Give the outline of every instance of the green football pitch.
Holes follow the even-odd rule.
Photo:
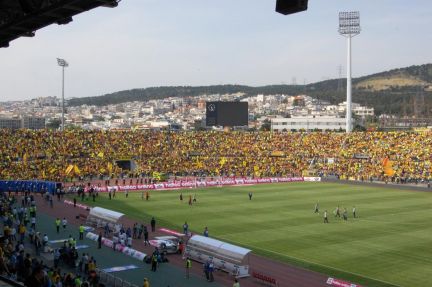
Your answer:
[[[327,183],[290,183],[236,187],[222,187],[168,191],[151,191],[149,201],[141,200],[141,192],[130,192],[127,199],[123,193],[117,193],[115,199],[109,200],[107,194],[100,195],[95,205],[124,213],[129,217],[148,224],[151,216],[155,217],[158,225],[182,230],[183,223],[187,221],[192,232],[202,234],[204,227],[208,225],[210,236],[249,248],[255,253],[368,286],[429,286],[432,275],[432,193],[362,186]],[[334,217],[334,211],[338,205],[348,210],[348,221]],[[196,194],[197,203],[192,206],[188,205],[189,195]],[[329,214],[329,224],[323,224],[323,213],[326,209]],[[358,218],[354,219],[352,213],[352,206],[356,206]],[[314,213],[314,206],[319,201],[319,214]],[[251,201],[248,197],[249,192],[254,193]],[[178,197],[183,193],[183,203]]]

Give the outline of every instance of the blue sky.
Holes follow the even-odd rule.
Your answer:
[[[275,0],[122,0],[117,8],[98,8],[74,17],[74,21],[66,25],[52,25],[36,32],[36,36],[32,38],[22,38],[11,42],[10,47],[0,49],[0,101],[29,99],[39,97],[61,95],[61,71],[56,62],[56,57],[64,57],[70,64],[66,72],[66,97],[96,96],[125,89],[170,85],[196,85],[229,84],[261,85],[291,83],[295,77],[297,83],[309,83],[338,77],[337,66],[346,66],[346,40],[337,33],[339,11],[360,11],[362,33],[353,39],[353,76],[360,76],[395,68],[432,62],[432,16],[432,0],[309,0],[309,8],[306,12],[285,16],[274,12]]]

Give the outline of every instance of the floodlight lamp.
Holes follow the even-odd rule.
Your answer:
[[[69,64],[63,59],[57,58],[58,65],[64,67],[68,67]]]
[[[360,15],[358,11],[353,11],[351,12],[340,12],[339,15],[339,33],[342,35],[351,37],[360,34],[361,29],[360,24]]]

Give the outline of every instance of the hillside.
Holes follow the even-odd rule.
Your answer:
[[[426,117],[432,106],[432,64],[413,66],[392,70],[353,79],[353,101],[364,105],[373,106],[377,114],[388,113],[403,115],[405,113],[410,116],[413,112],[413,106],[414,98],[420,94],[424,95],[423,113]],[[306,85],[272,85],[257,87],[238,85],[228,85],[198,86],[194,87],[188,86],[156,87],[126,90],[95,97],[75,98],[68,101],[69,106],[77,106],[85,104],[99,106],[134,101],[144,101],[176,96],[176,97],[197,96],[205,94],[222,94],[243,92],[247,95],[267,94],[287,94],[291,95],[304,94],[333,103],[345,101],[346,93],[344,89],[338,91],[339,78]],[[346,79],[342,79],[344,86]],[[405,110],[401,107],[405,105]]]
[[[419,79],[413,77],[407,76],[401,76],[395,75],[390,77],[379,77],[366,80],[358,82],[355,86],[356,89],[365,90],[374,92],[375,91],[379,91],[388,90],[393,87],[422,86],[428,85],[428,83]]]

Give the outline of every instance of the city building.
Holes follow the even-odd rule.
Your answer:
[[[334,116],[292,116],[294,117],[286,118],[279,117],[270,119],[271,125],[271,130],[276,131],[307,130],[305,131],[312,130],[345,130],[346,124],[345,118]]]
[[[360,104],[356,103],[352,103],[352,113],[357,116],[363,118],[369,116],[374,116],[374,108],[372,107],[361,106]],[[343,115],[341,114],[345,115],[346,111],[346,102],[343,102],[338,105],[330,105],[326,106],[326,111],[329,112],[333,112]]]
[[[22,117],[22,128],[27,129],[35,129],[33,130],[40,129],[44,129],[45,127],[45,118],[41,117],[35,117],[26,116]]]
[[[345,103],[331,105],[327,102],[313,98],[305,94],[299,95],[274,94],[266,95],[261,94],[248,96],[242,93],[234,93],[230,94],[204,94],[196,96],[178,97],[169,97],[144,101],[137,101],[99,106],[94,105],[68,106],[65,116],[65,127],[79,127],[85,129],[116,129],[149,128],[153,129],[178,128],[186,130],[202,129],[207,127],[199,123],[205,122],[206,111],[205,106],[208,101],[243,101],[248,102],[249,128],[260,129],[263,124],[268,124],[272,118],[305,119],[296,121],[290,120],[289,125],[283,124],[288,120],[274,120],[274,130],[311,129],[339,129],[340,125],[329,119],[336,119],[341,122],[345,116]],[[56,97],[47,97],[24,101],[0,102],[0,118],[23,120],[20,125],[15,121],[3,121],[3,126],[9,128],[26,128],[35,129],[44,128],[46,123],[57,121],[62,115],[61,105]],[[373,108],[363,107],[358,104],[352,103],[353,115],[359,118],[363,119],[374,114]],[[263,118],[269,121],[263,122]]]
[[[23,117],[14,117],[12,118],[0,117],[0,129],[18,129],[22,128],[27,129],[44,129],[45,127],[45,118],[41,117],[35,117],[25,116]]]
[[[22,125],[22,120],[19,118],[0,118],[0,129],[20,129]]]

